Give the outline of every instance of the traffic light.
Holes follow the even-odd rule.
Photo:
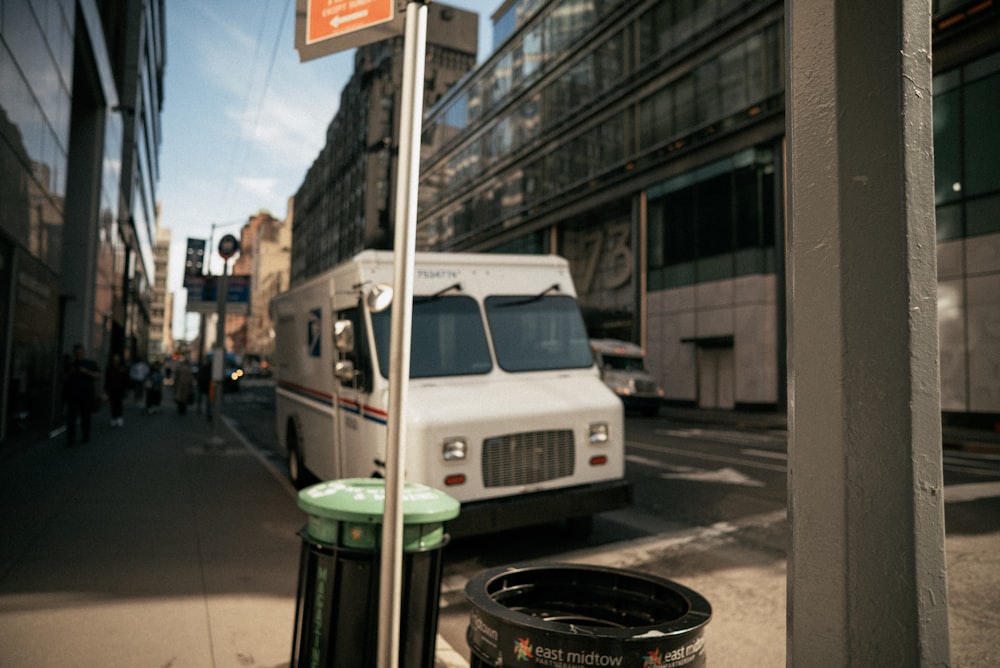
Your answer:
[[[200,276],[203,274],[206,243],[205,239],[197,239],[187,238],[187,244],[184,273],[185,277],[192,276]]]

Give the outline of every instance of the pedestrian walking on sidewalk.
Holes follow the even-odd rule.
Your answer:
[[[196,382],[192,369],[186,356],[177,364],[174,374],[173,394],[179,416],[186,414],[187,406],[193,402]]]
[[[84,346],[77,343],[73,348],[73,355],[63,377],[66,405],[67,447],[76,443],[76,423],[80,422],[81,439],[83,443],[89,442],[91,427],[91,416],[98,398],[95,388],[95,382],[101,378],[100,368],[95,361],[86,358]]]
[[[144,397],[145,382],[149,373],[150,369],[147,363],[141,358],[137,358],[130,367],[130,379],[132,386],[135,400],[141,403]]]
[[[154,362],[145,383],[146,403],[146,410],[147,414],[158,413],[162,399],[163,376],[159,362]]]
[[[124,399],[130,384],[129,371],[125,368],[120,355],[114,354],[105,374],[104,391],[108,398],[110,410],[111,427],[119,427],[124,425],[123,410]]]

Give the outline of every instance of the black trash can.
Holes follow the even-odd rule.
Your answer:
[[[711,606],[701,595],[675,582],[635,572],[596,566],[555,563],[542,563],[489,569],[467,582],[466,592],[471,608],[467,638],[471,651],[471,668],[498,666],[551,666],[561,668],[590,668],[603,666],[675,668],[699,668],[705,666],[704,629],[711,616]]]
[[[303,531],[291,663],[292,667],[370,668],[377,664],[380,569],[380,547],[385,498],[384,479],[347,479],[316,484],[299,492],[298,505],[308,513],[308,522]],[[403,494],[403,548],[399,667],[404,668],[433,668],[437,629],[443,549],[448,539],[443,523],[459,514],[459,502],[440,491],[421,485],[405,484]]]

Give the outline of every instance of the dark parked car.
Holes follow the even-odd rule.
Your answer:
[[[238,357],[233,352],[226,352],[224,359],[223,378],[224,382],[223,386],[226,393],[239,391],[239,381],[244,375],[244,371]],[[211,373],[213,361],[213,353],[207,353],[204,359],[204,363],[208,367],[209,373]]]
[[[244,358],[243,368],[247,377],[269,378],[272,375],[269,362],[257,354],[248,353]]]

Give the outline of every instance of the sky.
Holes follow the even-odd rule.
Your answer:
[[[324,144],[327,128],[337,112],[341,92],[353,72],[353,49],[302,62],[295,48],[295,0],[170,0],[166,4],[166,44],[158,198],[161,208],[161,225],[171,231],[168,290],[175,293],[174,339],[191,339],[197,334],[197,315],[185,315],[186,291],[181,287],[187,238],[206,239],[216,260],[213,271],[220,274],[222,265],[215,251],[223,234],[237,235],[250,216],[265,208],[278,220],[287,217],[288,199],[294,195]],[[479,13],[479,62],[489,54],[491,43],[490,17],[503,0],[449,0],[446,4]]]

